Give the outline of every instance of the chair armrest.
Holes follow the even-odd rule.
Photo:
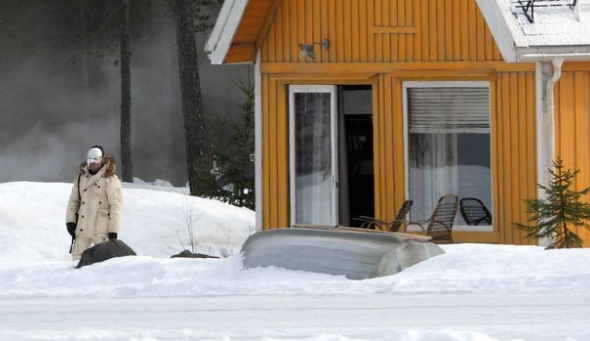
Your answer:
[[[356,218],[352,218],[353,220],[366,221],[381,221],[373,217],[365,216],[360,216]]]
[[[352,218],[352,220],[357,221],[361,221],[362,223],[360,226],[360,228],[367,229],[374,229],[374,227],[375,221],[371,218],[362,216],[358,218]]]
[[[429,221],[422,222],[414,221],[407,221],[406,224],[406,231],[408,227],[412,225],[416,225],[420,227],[425,233],[426,231],[426,230],[422,224]]]
[[[382,226],[384,225],[387,226],[391,225],[392,222],[385,221],[377,219],[370,217],[365,216],[361,216],[357,218],[353,218],[353,220],[365,222],[367,226],[377,225]],[[360,227],[364,227],[365,224],[364,224]]]

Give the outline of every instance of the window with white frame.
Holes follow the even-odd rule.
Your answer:
[[[406,127],[406,157],[407,197],[415,202],[411,211],[411,220],[428,220],[440,196],[447,194],[454,194],[460,198],[473,197],[480,199],[491,212],[492,204],[490,115],[489,82],[408,82],[404,84],[405,92]],[[459,229],[466,224],[458,212],[455,225]],[[490,226],[478,229],[488,231]]]

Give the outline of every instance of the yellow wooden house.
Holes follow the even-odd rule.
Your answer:
[[[546,1],[475,0],[226,0],[206,47],[213,64],[252,63],[255,69],[256,109],[256,159],[257,225],[263,230],[306,224],[355,226],[354,218],[363,215],[391,221],[405,199],[414,200],[410,220],[427,219],[439,196],[446,194],[479,198],[492,213],[492,225],[467,226],[458,214],[452,234],[456,242],[531,244],[513,224],[527,220],[524,199],[538,197],[537,183],[547,184],[547,170],[556,156],[562,156],[567,167],[580,170],[576,187],[590,186],[590,23],[590,11],[583,0],[556,0],[547,7]],[[581,229],[579,233],[590,246],[590,234]]]

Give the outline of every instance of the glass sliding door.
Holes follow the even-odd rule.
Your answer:
[[[290,121],[290,178],[291,200],[291,225],[321,225],[334,226],[338,224],[337,217],[337,159],[336,87],[332,85],[291,85],[289,89]]]

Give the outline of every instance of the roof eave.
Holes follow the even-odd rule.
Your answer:
[[[205,52],[207,52],[212,64],[216,65],[223,64],[225,60],[244,13],[249,0],[225,0],[221,9],[212,32],[205,46]]]
[[[525,48],[521,48],[517,49],[517,62],[526,62],[549,61],[556,59],[561,59],[569,61],[590,61],[590,45],[579,45],[577,46],[532,46]]]

